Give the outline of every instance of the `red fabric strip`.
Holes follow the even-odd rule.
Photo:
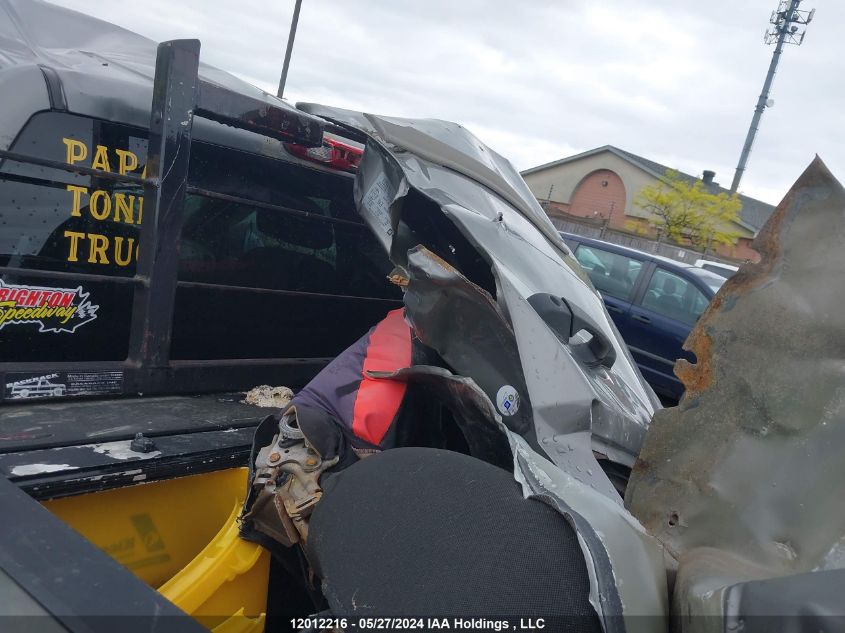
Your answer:
[[[386,434],[399,409],[407,388],[406,383],[397,381],[373,379],[367,376],[367,371],[393,371],[411,365],[411,332],[403,317],[403,309],[398,309],[390,312],[381,322],[377,324],[370,337],[362,369],[362,381],[359,387],[353,410],[352,430],[356,436],[378,446]]]

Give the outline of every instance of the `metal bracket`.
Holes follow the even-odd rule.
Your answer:
[[[252,483],[253,487],[260,490],[253,506],[242,518],[252,521],[256,529],[287,547],[306,542],[308,537],[308,519],[322,496],[319,480],[322,473],[339,462],[338,457],[325,461],[305,438],[289,440],[280,431],[269,445],[262,448],[256,458],[256,473]]]

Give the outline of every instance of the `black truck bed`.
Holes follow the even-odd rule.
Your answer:
[[[141,397],[101,400],[32,403],[0,406],[0,474],[7,476],[35,497],[44,498],[108,488],[129,483],[183,475],[233,466],[246,466],[255,425],[275,410],[242,404],[243,393],[191,396]],[[132,449],[131,441],[139,431],[154,442],[147,453]]]

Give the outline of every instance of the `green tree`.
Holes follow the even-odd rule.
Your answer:
[[[741,235],[733,228],[739,220],[741,202],[736,194],[710,193],[699,179],[692,181],[682,177],[676,170],[668,170],[658,182],[643,187],[635,197],[634,204],[649,213],[648,223],[658,231],[658,239],[666,239],[679,244],[687,244],[704,251],[719,244],[731,245]]]

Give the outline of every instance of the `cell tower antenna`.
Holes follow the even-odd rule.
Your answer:
[[[763,113],[766,107],[771,107],[774,103],[770,96],[770,91],[784,45],[789,44],[800,45],[803,41],[807,26],[812,20],[816,10],[803,11],[798,8],[803,0],[780,0],[777,10],[772,13],[770,20],[771,26],[765,33],[764,40],[766,44],[776,43],[762,91],[758,100],[734,176],[730,191],[733,193],[737,191],[747,163]]]

